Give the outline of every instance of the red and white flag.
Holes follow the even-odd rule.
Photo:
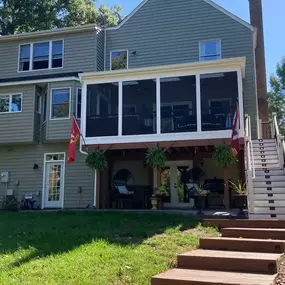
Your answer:
[[[72,123],[72,127],[71,131],[70,140],[68,148],[68,164],[75,162],[75,157],[76,147],[78,142],[80,138],[80,130],[77,123],[75,116],[73,116]]]
[[[240,149],[240,119],[239,110],[238,106],[237,106],[234,117],[233,121],[232,134],[231,144],[230,145],[232,150],[233,156],[237,156],[238,153]]]

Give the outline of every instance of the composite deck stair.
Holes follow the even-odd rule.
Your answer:
[[[284,225],[284,221],[256,221],[257,225],[252,221],[239,221],[209,220],[204,223],[222,227],[222,237],[212,238],[200,238],[200,249],[178,255],[178,268],[167,271],[152,278],[151,285],[200,285],[204,284],[213,285],[217,284],[256,285],[273,285],[279,269],[281,261],[284,256],[285,246],[285,229],[279,228]],[[237,227],[229,228],[223,228],[222,223]],[[265,227],[269,225],[273,227],[269,229]],[[244,229],[242,226],[248,226]]]
[[[281,165],[275,138],[266,140],[252,140],[252,147],[255,173],[255,177],[253,178],[252,193],[249,200],[249,219],[285,219],[285,175],[284,166]]]

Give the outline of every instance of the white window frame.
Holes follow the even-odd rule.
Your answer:
[[[10,94],[0,94],[0,99],[2,95],[3,96],[9,96],[9,111],[7,112],[0,112],[0,115],[5,114],[21,113],[23,110],[23,93],[14,93]],[[13,96],[17,96],[20,95],[21,97],[21,110],[19,111],[11,111],[12,103],[12,98]]]
[[[114,50],[110,51],[110,71],[119,71],[117,70],[112,70],[112,53],[117,52],[127,52],[127,65],[126,69],[119,69],[122,70],[128,70],[129,68],[129,50],[127,49],[121,49],[117,50]]]
[[[18,73],[33,72],[48,70],[62,69],[64,66],[64,48],[65,44],[64,43],[64,39],[54,39],[56,40],[37,41],[39,42],[26,43],[20,44],[18,50],[18,66],[17,71]],[[40,43],[49,43],[49,61],[48,68],[42,69],[33,69],[33,55],[34,45]],[[52,65],[52,43],[55,42],[59,42],[57,41],[62,41],[62,66],[53,68]],[[21,71],[20,68],[20,62],[21,46],[25,46],[26,45],[30,45],[30,53],[29,70]]]
[[[63,176],[63,190],[62,204],[61,206],[63,210],[64,206],[65,185],[65,181],[66,157],[66,153],[64,152],[58,152],[56,153],[44,153],[44,163],[43,172],[42,191],[42,202],[41,209],[44,209],[45,197],[45,192],[46,174],[46,164],[49,163],[57,163],[55,162],[63,163],[63,168],[62,172]],[[64,155],[64,159],[62,160],[55,160],[47,161],[46,159],[47,155]]]
[[[217,60],[221,60],[222,58],[222,43],[221,39],[211,39],[213,40],[209,39],[211,40],[204,40],[199,42],[199,61],[202,62],[207,61],[202,59],[203,58],[206,56],[202,56],[201,53],[202,49],[201,51],[201,46],[203,43],[214,42],[219,43],[220,50],[219,51],[220,58],[214,59]],[[208,55],[211,56],[216,56],[219,54],[214,54],[212,55]]]
[[[56,88],[51,88],[50,91],[50,105],[49,103],[50,111],[50,120],[69,120],[70,118],[71,108],[71,104],[72,88],[70,87],[58,87]],[[63,89],[68,89],[69,91],[69,113],[68,117],[60,118],[52,118],[52,95],[54,90],[61,90]]]
[[[78,101],[79,103],[78,98],[79,90],[81,90],[81,103],[80,101],[81,105],[81,110],[82,108],[82,87],[77,87],[76,90],[76,113],[75,111],[76,115],[76,119],[79,120],[81,119],[81,113],[80,115],[80,119],[78,116],[78,107],[77,109],[78,105]]]

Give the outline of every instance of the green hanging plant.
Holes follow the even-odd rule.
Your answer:
[[[96,150],[89,153],[86,159],[86,163],[89,167],[94,169],[98,171],[102,171],[107,168],[107,163],[104,152],[103,152],[99,150]]]
[[[163,149],[159,147],[155,147],[147,150],[146,157],[146,164],[151,167],[154,168],[164,169],[167,159],[166,155]]]
[[[223,168],[226,168],[233,164],[235,164],[237,161],[236,157],[233,156],[230,146],[226,145],[219,145],[221,146],[217,146],[213,155],[213,159],[215,160],[217,165]]]

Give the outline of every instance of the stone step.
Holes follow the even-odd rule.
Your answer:
[[[285,186],[284,188],[278,187],[271,187],[271,185],[268,185],[268,187],[256,187],[253,189],[253,193],[254,195],[259,194],[285,194]]]
[[[270,194],[270,191],[267,190],[267,191],[266,194],[254,194],[253,199],[255,201],[263,201],[272,200],[272,199],[276,201],[281,200],[285,201],[285,193],[281,194]],[[269,194],[267,194],[268,191]],[[283,191],[284,193],[284,190]]]
[[[254,182],[259,182],[274,181],[279,181],[284,182],[283,186],[284,185],[285,186],[285,175],[283,176],[274,176],[266,175],[264,176],[259,176],[254,178],[253,181]]]
[[[184,269],[207,270],[211,270],[239,272],[250,273],[273,274],[277,273],[279,269],[280,261],[282,254],[268,253],[261,253],[228,251],[224,251],[208,250],[199,249],[193,251],[178,255],[178,268]]]
[[[200,249],[217,250],[237,251],[248,252],[273,253],[285,253],[285,240],[274,240],[254,239],[250,239],[246,238],[242,239],[238,238],[224,238],[219,237],[217,238],[200,238]]]
[[[276,170],[257,170],[255,174],[256,174],[256,177],[268,175],[273,176],[281,176],[285,175],[285,171],[280,169]]]
[[[203,225],[221,228],[268,228],[285,228],[285,221],[281,221],[273,220],[274,221],[263,220],[257,219],[259,220],[241,220],[221,219],[205,219],[203,223]]]
[[[193,270],[177,269],[173,269],[166,272],[153,277],[151,281],[151,285],[228,285],[266,285],[273,284],[276,275],[253,274],[243,273],[239,273],[219,271]]]
[[[272,198],[267,200],[261,201],[254,201],[253,204],[254,207],[285,207],[285,198],[284,196],[284,200],[274,200],[273,196]],[[284,212],[285,214],[285,211]]]
[[[271,181],[265,182],[259,182],[253,181],[253,187],[256,188],[269,188],[267,187],[276,188],[280,188],[284,187],[285,190],[285,182],[277,181],[269,182]]]
[[[222,237],[229,237],[240,238],[240,237],[244,238],[263,239],[272,239],[285,240],[285,229],[275,228],[227,228],[223,228],[222,230],[221,228]]]

